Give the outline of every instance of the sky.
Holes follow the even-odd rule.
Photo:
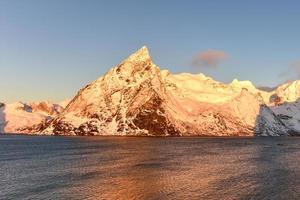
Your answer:
[[[203,73],[219,81],[229,82],[236,78],[240,80],[251,80],[256,86],[275,86],[286,81],[299,78],[300,66],[300,1],[253,0],[249,1],[233,0],[187,0],[183,1],[167,0],[118,0],[25,0],[0,0],[0,101],[4,102],[49,100],[54,102],[58,102],[75,95],[78,90],[104,73],[144,45],[148,48],[155,64],[174,73],[186,72],[195,73]]]

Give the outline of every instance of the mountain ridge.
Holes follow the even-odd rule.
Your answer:
[[[292,85],[270,92],[259,90],[249,81],[240,81],[236,79],[228,84],[224,84],[202,74],[192,74],[186,73],[172,74],[167,70],[162,70],[154,64],[147,48],[144,46],[105,74],[81,89],[72,100],[71,99],[64,109],[52,116],[50,120],[44,120],[37,124],[31,129],[30,133],[57,135],[138,135],[161,136],[192,136],[196,135],[221,136],[273,136],[288,135],[292,132],[298,132],[296,121],[282,115],[287,116],[285,106],[280,109],[275,106],[283,104],[285,100],[294,100],[298,95],[297,88],[298,84]]]

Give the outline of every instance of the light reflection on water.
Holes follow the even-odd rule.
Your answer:
[[[0,135],[0,199],[153,199],[300,199],[300,138],[162,138],[130,137],[62,137],[28,136]]]

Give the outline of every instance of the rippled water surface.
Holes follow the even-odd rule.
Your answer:
[[[179,138],[114,137],[63,137],[0,135],[0,199],[300,199],[300,138]]]

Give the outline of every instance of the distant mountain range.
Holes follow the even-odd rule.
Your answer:
[[[273,89],[257,88],[249,81],[240,81],[236,79],[229,84],[224,84],[202,74],[191,74],[187,73],[173,74],[166,70],[162,70],[153,63],[147,48],[144,46],[121,63],[110,70],[103,76],[81,89],[74,98],[59,104],[53,104],[49,102],[0,104],[0,132],[7,133],[19,133],[59,135],[128,135],[163,136],[193,136],[197,135],[210,136],[275,136],[300,134],[300,104],[298,100],[300,96],[300,81],[289,82]]]

